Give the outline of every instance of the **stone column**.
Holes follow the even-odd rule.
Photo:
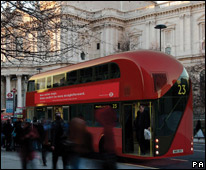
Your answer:
[[[22,75],[17,75],[17,107],[22,107]]]
[[[146,21],[145,28],[145,49],[149,49],[150,43],[150,28],[149,30],[150,26],[150,21]]]
[[[3,76],[1,76],[1,109],[7,108],[6,107],[6,103],[5,105],[6,100],[5,91],[5,80]]]
[[[114,26],[111,27],[110,36],[110,53],[108,54],[112,54],[113,53],[115,49],[114,50],[115,47],[115,43],[114,45],[115,40],[114,42],[115,37],[115,33],[114,28],[115,30]]]
[[[184,15],[182,15],[178,18],[180,19],[179,28],[179,48],[180,46],[179,53],[181,55],[183,55],[184,51],[184,33],[185,35],[184,30]]]
[[[109,50],[110,46],[110,27],[108,24],[106,27],[106,37],[105,35],[106,39],[105,49],[106,51],[106,57],[108,55],[110,51],[109,52],[110,48]]]
[[[11,92],[11,86],[10,75],[6,75],[6,95]]]
[[[192,29],[191,24],[191,14],[190,13],[186,15],[185,18],[185,27],[186,25],[185,30],[185,36],[186,34],[185,38],[185,42],[186,46],[185,47],[185,52],[186,50],[187,54],[191,54],[192,49],[191,40],[191,34],[192,36],[191,27]]]
[[[106,34],[105,31],[106,33],[105,28],[106,27],[102,26],[101,35],[100,49],[100,54],[101,52],[100,56],[102,57],[105,56],[105,38]],[[96,46],[94,47],[96,48]],[[96,50],[97,49],[95,49],[95,50]]]

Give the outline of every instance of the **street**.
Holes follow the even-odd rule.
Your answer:
[[[198,163],[202,161],[205,168],[205,143],[194,143],[194,154],[192,155],[178,157],[168,158],[156,160],[142,160],[144,161],[136,160],[130,160],[122,158],[118,160],[117,167],[119,169],[192,169],[193,161],[197,161]],[[3,150],[1,150],[1,169],[21,169],[21,164],[20,159],[17,153],[18,152],[7,152]],[[88,159],[82,159],[80,165],[79,169],[100,169],[100,160]],[[36,170],[37,169],[51,169],[52,167],[52,154],[48,152],[47,159],[47,166],[43,166],[41,159],[41,155],[42,154],[38,153],[38,157],[35,161]],[[59,158],[58,165],[58,169],[63,169],[61,158]],[[193,164],[196,165],[194,168],[198,168],[198,164]]]

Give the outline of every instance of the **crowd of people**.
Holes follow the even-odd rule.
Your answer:
[[[81,157],[88,156],[94,154],[93,145],[93,141],[92,136],[86,127],[86,123],[82,116],[75,117],[69,122],[65,123],[61,117],[60,113],[55,113],[55,121],[41,120],[39,122],[35,116],[32,121],[30,119],[20,120],[14,120],[9,119],[5,122],[1,122],[1,147],[5,148],[6,151],[17,151],[21,159],[22,169],[28,169],[28,163],[31,168],[36,169],[34,161],[37,156],[37,151],[41,152],[43,166],[47,166],[47,153],[52,152],[52,168],[57,170],[57,162],[59,157],[62,157],[63,165],[63,169],[79,169],[79,165],[81,164]],[[102,167],[103,169],[107,168],[111,161],[113,159],[112,168],[115,168],[115,156],[114,149],[109,146],[115,147],[114,140],[113,141],[111,126],[107,126],[106,124],[103,124],[105,135],[105,144],[105,150]],[[112,158],[112,159],[108,160],[107,158]],[[108,149],[108,155],[107,152],[107,147]]]

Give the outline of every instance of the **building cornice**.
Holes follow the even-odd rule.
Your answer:
[[[68,5],[64,8],[66,9],[67,6],[68,10],[64,11],[63,15],[67,15],[67,17],[71,17],[74,18],[79,21],[89,22],[93,24],[100,22],[104,22],[110,20],[126,24],[130,22],[137,21],[143,21],[149,19],[157,19],[163,17],[174,15],[178,15],[182,13],[184,13],[190,15],[190,13],[196,10],[197,9],[205,9],[205,1],[200,1],[202,2],[195,2],[185,3],[178,5],[173,5],[168,7],[160,8],[160,5],[157,5],[153,8],[146,8],[146,7],[125,12],[110,8],[92,12],[84,10]],[[72,12],[67,12],[69,11],[74,11]],[[73,9],[74,10],[69,10],[69,9]],[[167,2],[170,3],[172,2]]]

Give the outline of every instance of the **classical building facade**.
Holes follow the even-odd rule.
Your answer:
[[[66,18],[71,18],[80,23],[87,23],[92,33],[87,35],[96,35],[93,37],[87,37],[85,31],[85,36],[82,38],[90,38],[91,40],[89,44],[84,46],[81,50],[73,50],[64,54],[64,58],[73,55],[72,59],[61,64],[53,64],[49,63],[40,65],[31,64],[33,65],[25,64],[17,67],[10,64],[4,63],[1,64],[1,108],[6,108],[6,94],[14,88],[17,88],[17,107],[25,107],[25,95],[28,78],[33,75],[41,71],[41,72],[71,64],[81,62],[123,51],[130,50],[146,49],[151,50],[159,50],[160,46],[160,31],[154,28],[157,24],[164,24],[167,28],[161,30],[161,51],[170,54],[180,61],[188,70],[194,83],[193,87],[194,99],[194,114],[195,119],[204,119],[205,109],[205,86],[204,82],[205,78],[205,1],[170,1],[160,4],[155,3],[155,1],[110,1],[106,3],[103,1],[61,1],[60,4],[60,13],[64,16],[62,22],[68,22]],[[61,38],[70,41],[74,33],[62,31],[59,32]],[[59,45],[63,47],[64,43]]]

